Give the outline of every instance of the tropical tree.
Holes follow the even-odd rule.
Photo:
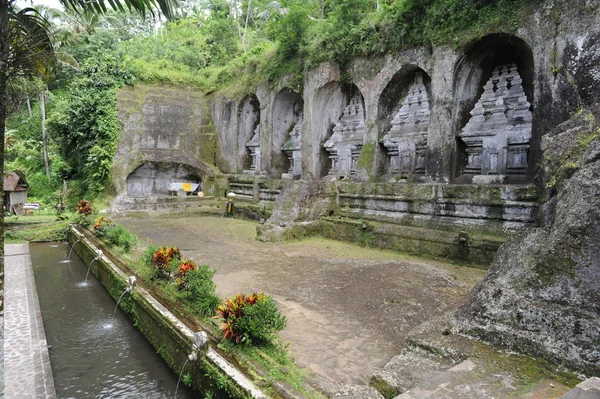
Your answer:
[[[51,67],[55,60],[55,56],[49,30],[49,25],[47,21],[39,12],[32,8],[17,9],[16,0],[0,0],[0,159],[0,176],[4,177],[4,162],[6,122],[8,101],[7,92],[9,81],[18,77],[39,76],[47,79]],[[167,19],[171,19],[177,0],[60,0],[66,7],[77,12],[103,14],[109,10],[107,3],[114,10],[123,12],[127,9],[139,12],[143,15],[156,13],[158,6]],[[3,288],[4,264],[4,206],[2,194],[0,201],[0,293]],[[3,298],[0,298],[0,313],[3,308]],[[3,193],[3,177],[0,181],[0,188]]]

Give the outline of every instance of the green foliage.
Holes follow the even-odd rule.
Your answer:
[[[186,274],[186,281],[185,290],[189,292],[193,307],[198,314],[206,317],[210,317],[214,315],[221,300],[216,294],[216,286],[212,279],[215,273],[215,271],[211,269],[206,265],[202,265],[190,271]]]
[[[272,297],[261,293],[247,295],[239,294],[227,300],[221,305],[217,309],[219,317],[223,322],[221,328],[224,333],[224,337],[237,344],[243,344],[266,345],[272,344],[277,336],[276,333],[284,329],[287,322],[285,316],[281,315]]]
[[[106,237],[109,242],[114,245],[123,248],[127,252],[137,245],[138,241],[136,236],[124,227],[121,225],[116,224],[112,224],[106,228]]]
[[[94,55],[82,62],[81,73],[71,81],[48,122],[50,128],[57,136],[61,137],[63,152],[67,161],[71,167],[71,177],[81,181],[81,194],[89,198],[94,198],[104,189],[108,179],[113,157],[117,146],[119,129],[116,112],[116,89],[125,84],[132,84],[135,78],[119,56],[103,53]]]
[[[255,304],[244,309],[244,317],[240,318],[238,322],[239,331],[245,336],[245,342],[261,345],[270,343],[273,339],[275,333],[284,329],[286,325],[286,318],[280,312],[271,296],[267,296],[264,300],[258,300]]]

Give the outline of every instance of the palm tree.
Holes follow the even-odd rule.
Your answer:
[[[0,164],[0,176],[4,176],[4,150],[7,110],[8,101],[7,94],[8,83],[11,79],[36,75],[44,78],[48,76],[49,69],[54,60],[53,46],[48,33],[48,23],[32,7],[19,10],[15,7],[15,0],[0,0],[0,156],[2,160]],[[1,261],[0,272],[4,275],[4,222],[3,213],[4,205],[2,196],[0,202],[0,250]],[[3,178],[0,185],[3,193]]]
[[[0,0],[0,159],[0,176],[4,176],[4,154],[7,108],[7,88],[10,80],[18,77],[37,76],[47,79],[51,67],[55,60],[55,55],[49,31],[49,25],[47,21],[39,12],[32,8],[18,9],[15,4],[16,0]],[[176,0],[60,0],[66,7],[77,12],[102,14],[108,12],[107,3],[116,11],[135,10],[144,15],[148,13],[155,15],[157,5],[167,19],[171,19],[176,5]],[[0,293],[3,288],[4,262],[4,206],[2,194],[0,201]],[[0,313],[3,308],[3,298],[0,298]],[[3,193],[3,179],[0,179],[0,188]]]

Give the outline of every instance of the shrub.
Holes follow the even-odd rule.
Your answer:
[[[95,220],[94,223],[93,228],[97,236],[104,237],[112,223],[112,221],[104,216],[101,216]]]
[[[165,279],[171,277],[171,274],[178,266],[180,258],[180,250],[176,247],[167,247],[163,246],[158,249],[154,253],[152,257],[152,262],[156,272],[154,276]]]
[[[110,243],[116,246],[123,248],[127,252],[131,250],[137,243],[137,237],[121,225],[113,225],[106,230],[106,237]]]
[[[287,322],[285,316],[281,315],[272,297],[261,293],[256,294],[254,293],[247,296],[243,294],[239,294],[229,299],[217,308],[218,317],[222,319],[223,323],[220,328],[224,333],[224,337],[237,344],[244,344],[267,345],[273,342],[276,333],[284,329]]]
[[[197,265],[193,261],[189,260],[182,260],[179,264],[177,272],[175,275],[175,282],[179,290],[184,290],[187,285],[187,280],[186,275],[191,271],[197,269]]]
[[[150,267],[153,266],[153,259],[154,253],[159,249],[155,245],[151,244],[143,251],[140,257],[140,262],[142,265]]]
[[[92,214],[93,210],[93,206],[91,202],[86,200],[81,200],[76,205],[77,209],[77,213],[81,215],[85,215],[87,216]]]
[[[206,265],[201,265],[194,269],[188,271],[185,276],[185,282],[184,287],[185,291],[189,292],[191,301],[196,312],[201,315],[210,317],[214,315],[221,301],[221,300],[216,294],[216,287],[212,279],[215,273],[215,271],[211,269]]]

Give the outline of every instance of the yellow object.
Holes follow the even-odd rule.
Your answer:
[[[190,183],[182,183],[182,189],[186,191],[186,192],[190,192],[192,189],[192,184]]]

